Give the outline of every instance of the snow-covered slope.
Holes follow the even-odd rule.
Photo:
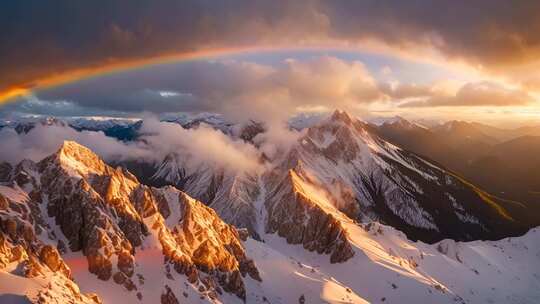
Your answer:
[[[360,121],[352,118],[344,112],[337,111],[328,119],[310,128],[274,170],[279,173],[293,169],[300,179],[326,195],[333,204],[352,218],[359,220],[377,220],[388,224],[404,232],[411,238],[431,242],[446,238],[461,240],[496,238],[505,233],[520,231],[521,227],[494,198],[457,175],[419,156],[395,146],[372,133],[367,125]]]
[[[297,130],[302,130],[313,126],[319,123],[331,115],[331,112],[323,112],[319,113],[299,113],[293,116],[288,120],[288,124],[290,128]]]
[[[103,130],[117,126],[121,126],[125,127],[130,125],[140,120],[139,118],[126,118],[104,117],[98,116],[96,117],[76,117],[67,119],[70,125],[74,127],[86,130]]]
[[[28,194],[22,189],[16,185],[11,188],[0,184],[0,303],[26,303],[30,302],[43,303],[94,303],[100,300],[93,294],[84,294],[80,292],[79,288],[71,279],[71,270],[60,257],[58,249],[50,243],[49,239],[41,237],[43,233],[41,229],[44,220],[39,216],[39,207],[31,203]]]
[[[459,240],[492,239],[525,232],[524,228],[510,216],[501,203],[482,190],[441,166],[396,146],[382,139],[372,132],[369,125],[351,117],[345,112],[336,111],[333,115],[306,129],[305,133],[283,158],[268,165],[264,172],[247,174],[228,171],[204,165],[194,168],[181,151],[166,158],[159,166],[149,170],[155,172],[150,176],[139,176],[155,185],[175,185],[192,196],[206,203],[217,211],[223,219],[237,226],[247,228],[254,237],[260,234],[260,226],[265,227],[273,221],[277,232],[276,221],[284,220],[282,216],[260,219],[259,214],[269,214],[275,204],[280,204],[277,190],[273,189],[281,183],[282,187],[291,187],[286,180],[290,169],[303,182],[329,197],[332,204],[352,218],[358,220],[377,220],[392,226],[406,233],[409,238],[432,242],[446,238]],[[264,211],[256,204],[260,201],[264,202]]]
[[[150,182],[155,185],[174,185],[191,196],[205,203],[212,208],[217,211],[219,215],[230,223],[243,228],[247,228],[253,236],[255,233],[256,218],[254,202],[259,194],[259,187],[256,174],[217,167],[203,163],[195,165],[189,161],[190,157],[181,151],[177,153],[167,156],[164,161],[154,168],[155,172],[150,178]]]
[[[114,169],[105,164],[100,158],[88,149],[74,142],[65,142],[58,152],[37,163],[23,161],[12,170],[9,181],[0,188],[0,197],[3,201],[0,215],[2,239],[8,241],[8,247],[0,256],[7,261],[2,268],[5,273],[20,274],[19,268],[25,269],[26,260],[33,262],[35,254],[54,274],[63,274],[67,283],[74,284],[69,279],[73,276],[78,283],[84,283],[84,290],[99,292],[110,289],[114,292],[102,294],[105,302],[112,302],[115,297],[129,298],[133,301],[144,300],[148,303],[155,303],[163,293],[172,299],[169,289],[210,300],[224,293],[241,299],[245,298],[245,280],[259,280],[257,269],[251,260],[246,256],[236,229],[220,220],[213,210],[172,187],[150,188],[140,184],[134,176],[120,168]],[[34,267],[36,274],[47,280],[47,272]],[[22,247],[14,251],[9,245],[21,243]],[[20,257],[21,250],[28,251],[30,258]],[[29,271],[24,271],[23,277],[29,277]],[[145,267],[147,258],[150,263],[149,269]],[[151,289],[144,286],[150,280]]]
[[[342,159],[348,159],[351,166],[363,165],[361,172],[381,166],[412,166],[407,155],[355,129],[362,137],[329,155],[320,151],[332,151],[333,137],[343,139],[343,128],[348,125],[341,115],[308,132],[278,166],[246,181],[231,184],[252,184],[255,190],[244,202],[250,206],[258,239],[246,238],[247,234],[224,223],[213,210],[173,187],[151,188],[140,184],[134,176],[121,168],[113,169],[89,150],[73,142],[65,142],[58,152],[38,163],[25,161],[11,169],[8,182],[0,186],[0,300],[46,303],[90,303],[101,300],[105,303],[320,303],[536,303],[540,300],[540,231],[534,228],[524,236],[493,241],[456,242],[448,239],[432,244],[411,241],[397,229],[375,222],[367,215],[359,222],[357,215],[363,207],[354,196],[354,189],[347,188],[348,174],[339,164]],[[337,161],[331,166],[317,158],[316,166],[307,164],[306,159],[317,156]],[[432,171],[416,173],[427,179],[440,178],[434,166]],[[326,180],[323,172],[335,177],[336,181]],[[327,130],[342,130],[328,135]]]
[[[534,229],[522,237],[491,241],[458,242],[447,240],[432,245],[407,240],[403,234],[390,227],[375,223],[358,225],[349,222],[346,226],[355,255],[345,263],[333,264],[326,258],[316,253],[310,253],[300,246],[287,244],[285,240],[275,235],[265,236],[265,244],[250,239],[246,244],[248,254],[255,259],[263,282],[256,285],[271,303],[296,303],[303,295],[306,303],[511,303],[538,303],[540,299],[540,272],[538,266],[540,255],[540,230]],[[248,285],[248,303],[257,296],[250,291],[252,287]]]
[[[537,303],[540,299],[540,270],[537,266],[540,261],[540,229],[533,229],[524,236],[493,241],[458,242],[448,239],[432,244],[411,241],[401,232],[391,227],[375,222],[358,223],[336,208],[327,195],[292,176],[294,187],[312,203],[320,207],[340,228],[340,232],[352,252],[345,261],[338,263],[317,252],[308,252],[306,244],[292,246],[289,239],[280,237],[278,233],[260,234],[265,243],[249,240],[246,244],[247,252],[254,259],[261,274],[262,283],[256,285],[271,303],[294,303],[302,299],[307,303],[508,303]],[[316,231],[325,226],[323,221],[319,225],[304,231],[289,226],[295,233],[293,237]],[[248,285],[248,300],[253,299],[254,304],[261,294],[249,292],[252,287]],[[282,279],[286,277],[295,282],[294,288]],[[303,219],[309,221],[310,215]]]

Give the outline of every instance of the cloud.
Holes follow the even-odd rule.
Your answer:
[[[152,157],[151,151],[140,145],[135,143],[127,144],[107,136],[101,132],[94,132],[86,131],[78,132],[69,127],[56,125],[50,126],[46,126],[39,124],[29,132],[20,134],[9,128],[4,128],[0,130],[0,139],[3,143],[0,152],[0,160],[12,163],[17,163],[24,159],[29,159],[38,161],[58,150],[64,140],[73,140],[88,147],[106,160],[117,159],[147,158]]]
[[[119,117],[129,115],[125,112],[95,107],[88,107],[75,102],[64,100],[41,100],[34,95],[30,95],[23,101],[16,103],[10,103],[3,106],[0,110],[0,117],[15,119],[19,116],[24,116],[29,114],[34,115],[39,115],[59,117],[82,116],[102,116]]]
[[[215,112],[223,114],[231,121],[243,123],[251,119],[265,122],[270,130],[282,130],[284,121],[297,112],[310,110],[329,111],[337,108],[363,115],[372,104],[404,107],[479,106],[521,106],[531,104],[534,100],[527,92],[516,89],[509,89],[490,81],[465,83],[450,80],[416,84],[376,79],[361,61],[349,61],[329,56],[318,56],[301,59],[287,59],[272,65],[234,60],[204,61],[156,66],[128,73],[113,74],[36,92],[35,96],[24,102],[7,105],[0,113],[5,116],[14,113],[42,114],[66,116],[104,115],[109,116],[136,116],[143,112],[158,114],[172,112]]]
[[[433,86],[424,84],[420,85],[418,84],[403,84],[399,83],[395,84],[385,82],[379,84],[379,89],[390,98],[397,100],[405,99],[410,98],[417,98],[428,97],[432,95],[434,90]]]
[[[115,0],[104,3],[74,3],[68,0],[61,0],[51,6],[38,2],[23,2],[3,3],[0,12],[0,40],[6,43],[0,44],[0,86],[1,90],[14,86],[33,87],[39,79],[69,71],[98,67],[173,54],[190,53],[194,51],[230,47],[252,46],[264,41],[276,42],[283,39],[282,33],[287,32],[286,38],[302,38],[310,29],[320,33],[327,22],[324,17],[315,10],[308,7],[309,3],[261,1],[207,1],[189,0],[177,2],[163,1],[134,1],[128,5]]]
[[[200,61],[189,63],[156,66],[144,70],[127,73],[109,75],[36,92],[36,98],[16,104],[8,105],[4,111],[15,112],[42,113],[47,110],[49,103],[52,113],[69,113],[81,116],[85,111],[96,112],[100,109],[107,113],[135,113],[145,111],[156,113],[188,111],[192,112],[209,111],[226,114],[230,119],[237,121],[252,119],[263,121],[283,121],[299,108],[325,107],[329,110],[336,108],[355,110],[364,105],[386,97],[380,90],[376,81],[362,63],[358,61],[351,62],[328,56],[322,56],[299,60],[288,59],[273,65],[231,60],[215,61]]]
[[[341,102],[346,102],[367,103],[382,98],[375,80],[371,75],[363,63],[359,61],[347,62],[334,57],[327,56],[323,56],[304,61],[290,60],[286,61],[285,67],[277,72],[274,76],[275,82],[283,87],[289,88],[291,99],[299,101],[305,100],[330,102],[334,104]]]
[[[142,135],[141,140],[147,143],[152,152],[154,160],[159,162],[169,155],[174,154],[179,155],[184,158],[189,166],[197,167],[204,164],[213,167],[213,166],[241,172],[257,170],[259,166],[259,151],[252,145],[241,140],[231,138],[221,132],[203,124],[196,128],[192,129],[185,129],[180,125],[173,123],[161,122],[154,118],[148,118],[144,120],[140,131]]]
[[[268,160],[273,161],[288,153],[289,151],[302,135],[305,131],[300,131],[292,130],[284,123],[280,123],[276,122],[268,127],[266,131],[258,134],[254,137],[253,142],[257,145],[259,150]]]
[[[530,104],[534,100],[526,92],[515,89],[508,89],[494,83],[488,82],[481,82],[477,83],[468,83],[462,86],[455,94],[449,95],[434,91],[432,95],[428,98],[423,100],[417,100],[403,103],[400,107],[428,107],[451,106],[518,106]]]
[[[480,0],[471,5],[466,1],[390,1],[348,0],[326,1],[319,0],[297,1],[207,1],[189,0],[176,2],[164,1],[135,1],[126,6],[121,1],[93,2],[77,2],[62,0],[51,5],[38,1],[11,1],[3,3],[0,12],[0,67],[0,90],[14,86],[32,87],[41,78],[71,70],[96,67],[175,53],[186,53],[198,50],[265,45],[340,44],[351,45],[368,40],[385,44],[398,52],[403,50],[414,52],[420,47],[431,48],[450,58],[463,60],[471,64],[504,73],[503,67],[523,65],[538,61],[540,50],[540,2],[533,0],[520,1],[518,5],[505,0]]]
[[[18,134],[13,129],[7,128],[0,130],[0,139],[3,143],[0,152],[0,160],[15,164],[24,159],[38,161],[58,150],[64,140],[73,140],[89,148],[101,157],[107,161],[138,160],[145,160],[146,162],[158,164],[170,154],[180,155],[186,159],[189,165],[196,166],[203,164],[236,171],[256,170],[260,165],[258,161],[260,153],[254,146],[243,141],[229,137],[219,131],[203,125],[194,129],[184,129],[179,124],[161,122],[154,118],[146,118],[142,123],[140,140],[132,142],[123,142],[107,136],[103,132],[83,131],[79,132],[67,126],[59,125],[50,126],[38,124],[27,133]]]

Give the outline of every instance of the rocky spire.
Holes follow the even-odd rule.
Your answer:
[[[61,166],[65,169],[69,170],[71,174],[77,174],[82,176],[86,176],[90,174],[101,174],[105,173],[107,166],[99,156],[86,147],[81,145],[74,141],[65,140],[62,144],[57,152],[41,161],[42,165],[40,166],[46,166],[53,162]]]
[[[353,120],[349,114],[345,111],[339,110],[335,110],[332,115],[331,114],[330,120],[336,122],[342,122],[346,124],[348,124],[352,123]]]

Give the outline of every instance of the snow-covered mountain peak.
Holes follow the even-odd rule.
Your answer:
[[[417,124],[410,121],[400,116],[396,116],[391,119],[385,122],[383,125],[391,125],[398,126],[403,128],[407,128],[422,127]]]
[[[15,282],[34,282],[19,273],[21,269],[40,280],[54,284],[47,289],[60,302],[91,302],[95,291],[107,302],[174,303],[366,303],[428,302],[433,303],[538,303],[540,279],[534,264],[538,257],[538,229],[523,237],[491,242],[462,243],[456,240],[493,238],[495,230],[508,224],[486,201],[487,194],[425,159],[393,145],[377,136],[369,126],[344,112],[336,111],[332,117],[308,128],[280,163],[259,174],[232,174],[209,167],[191,171],[187,160],[170,156],[150,174],[164,182],[177,183],[182,191],[171,186],[155,188],[142,185],[126,169],[109,167],[92,151],[75,142],[65,141],[56,153],[37,164],[27,160],[10,169],[9,180],[0,185],[0,281],[0,294]],[[246,231],[230,224],[258,234],[260,242],[248,238]],[[61,289],[69,293],[63,298],[55,294]],[[430,245],[417,240],[433,243],[444,238],[454,238]]]
[[[88,130],[104,130],[115,127],[128,127],[142,120],[139,118],[128,118],[108,117],[94,116],[92,117],[77,117],[71,118],[67,120],[70,126],[74,127],[75,129]]]
[[[61,264],[62,281],[77,286],[71,280],[70,267],[75,272],[74,276],[97,286],[104,285],[119,291],[125,290],[125,296],[155,304],[163,290],[173,286],[175,290],[183,289],[184,293],[200,293],[201,298],[215,299],[224,292],[242,299],[246,297],[245,284],[246,276],[260,282],[257,269],[254,264],[246,255],[237,230],[232,226],[222,221],[212,209],[172,187],[152,188],[140,184],[134,176],[120,167],[114,169],[106,164],[92,151],[76,142],[65,141],[56,153],[42,160],[36,165],[25,163],[15,166],[8,181],[0,186],[0,277],[3,269],[4,253],[2,248],[5,238],[10,245],[22,243],[16,236],[17,231],[24,233],[22,250],[28,254],[17,260],[12,259],[9,252],[6,264],[27,263],[39,258],[38,267],[45,263],[55,274]],[[153,261],[151,268],[142,267],[149,259]],[[10,230],[4,230],[3,222],[9,222]],[[50,266],[50,259],[56,259]],[[7,231],[9,239],[3,235]]]
[[[76,174],[83,176],[87,176],[90,174],[103,174],[106,169],[106,165],[101,158],[92,151],[86,147],[81,145],[74,141],[69,141],[65,140],[57,152],[44,160],[53,160],[64,169]]]
[[[479,189],[470,185],[443,168],[419,156],[402,149],[386,141],[373,132],[368,125],[359,120],[354,120],[346,112],[336,111],[331,118],[309,128],[282,163],[278,167],[282,170],[291,169],[295,170],[299,178],[324,191],[330,197],[329,201],[336,207],[355,219],[365,219],[378,220],[392,225],[405,232],[412,238],[418,237],[427,242],[447,237],[464,240],[495,235],[502,225],[512,225],[507,219],[501,218],[498,205]],[[465,228],[462,222],[471,227]]]
[[[369,120],[369,123],[382,128],[396,128],[411,129],[420,128],[425,130],[429,129],[423,124],[427,122],[422,121],[410,120],[398,115],[390,117],[379,117]]]
[[[333,122],[340,122],[344,123],[348,125],[352,123],[354,121],[353,120],[349,114],[345,111],[339,110],[335,110],[331,116],[330,116],[329,120]]]

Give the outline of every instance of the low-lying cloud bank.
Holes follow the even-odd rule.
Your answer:
[[[38,161],[58,150],[64,140],[72,140],[88,147],[102,157],[108,160],[114,159],[143,158],[147,158],[151,157],[151,153],[143,146],[135,143],[127,144],[107,136],[102,132],[96,132],[86,131],[78,132],[70,127],[57,125],[48,126],[42,125],[37,125],[27,133],[19,134],[10,128],[5,128],[0,131],[0,139],[2,142],[2,149],[0,149],[0,160],[9,162],[14,164],[24,159],[28,159]]]
[[[156,163],[160,162],[169,154],[176,153],[188,159],[190,165],[204,164],[237,171],[256,170],[260,165],[258,161],[260,153],[254,146],[241,140],[234,139],[217,130],[205,125],[192,129],[185,129],[181,126],[173,123],[161,122],[154,118],[147,118],[143,123],[139,140],[131,142],[123,142],[107,136],[103,132],[85,131],[79,132],[67,126],[57,125],[48,126],[39,124],[28,132],[19,134],[12,129],[6,128],[0,130],[0,139],[2,143],[2,149],[0,149],[0,160],[15,164],[24,159],[38,161],[58,150],[64,140],[73,140],[89,148],[107,161],[116,161],[135,160]]]
[[[204,164],[237,171],[241,171],[256,170],[259,166],[259,151],[252,145],[241,140],[232,138],[215,129],[203,124],[196,128],[186,129],[179,125],[174,123],[162,122],[154,118],[149,118],[144,120],[141,130],[141,141],[146,142],[146,147],[153,155],[149,158],[153,161],[161,161],[168,155],[176,153],[182,155],[188,159],[187,163],[193,166]]]

